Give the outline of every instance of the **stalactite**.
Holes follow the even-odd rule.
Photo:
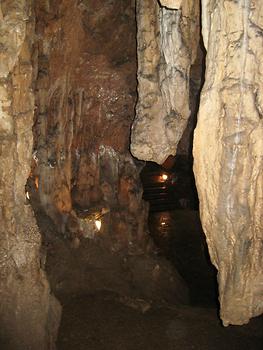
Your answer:
[[[212,261],[218,270],[219,296],[221,308],[221,315],[224,325],[247,323],[250,318],[263,313],[263,275],[262,271],[263,261],[263,132],[262,116],[263,104],[262,57],[263,7],[260,0],[254,1],[244,0],[237,2],[218,2],[203,0],[203,36],[207,51],[205,84],[202,93],[197,127],[195,131],[194,146],[194,168],[200,203],[202,224],[206,235]]]
[[[178,10],[161,7],[157,1],[144,0],[137,2],[138,42],[138,100],[135,120],[133,124],[131,142],[131,150],[134,156],[140,159],[161,163],[171,154],[176,154],[177,145],[186,127],[190,113],[189,104],[189,89],[190,69],[196,57],[196,53],[199,41],[199,3],[191,0],[184,1]],[[168,6],[172,1],[164,1],[163,5]]]

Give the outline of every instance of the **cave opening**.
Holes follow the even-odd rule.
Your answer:
[[[176,156],[169,156],[162,165],[152,162],[147,162],[141,172],[141,179],[143,186],[143,199],[149,203],[149,211],[148,224],[152,238],[162,254],[172,262],[189,287],[190,303],[196,306],[218,307],[218,295],[216,277],[216,270],[211,263],[204,235],[199,217],[199,204],[193,170],[193,158],[192,153],[194,129],[196,125],[201,93],[205,75],[205,60],[206,52],[200,34],[200,40],[197,57],[190,70],[189,96],[191,113],[185,130],[178,144]]]

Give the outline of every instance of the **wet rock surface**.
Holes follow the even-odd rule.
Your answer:
[[[187,306],[182,307],[165,304],[147,303],[146,300],[133,297],[121,297],[113,293],[99,293],[69,298],[62,298],[63,313],[57,345],[59,349],[65,350],[74,348],[83,349],[90,348],[95,350],[114,349],[126,350],[143,349],[169,349],[173,350],[186,349],[206,350],[223,348],[227,350],[240,349],[261,350],[263,342],[263,317],[254,319],[247,325],[240,327],[231,326],[225,329],[219,319],[216,305],[215,272],[208,260],[204,238],[197,211],[178,210],[180,211],[154,213],[150,217],[149,224],[152,234],[161,254],[171,259],[187,282],[190,290],[191,307]]]
[[[75,240],[71,241],[62,237],[48,216],[41,209],[34,211],[43,236],[42,257],[41,261],[47,272],[48,277],[52,290],[60,301],[65,297],[69,299],[71,295],[83,295],[97,292],[106,291],[112,292],[127,300],[139,299],[145,301],[146,305],[154,304],[159,305],[164,303],[173,304],[184,304],[189,302],[189,298],[188,289],[185,282],[172,265],[166,260],[164,256],[160,256],[153,250],[147,252],[143,251],[139,252],[135,247],[130,246],[129,251],[125,250],[114,249],[115,245],[108,233],[101,232],[91,239],[82,237],[78,240],[77,245]]]
[[[205,84],[203,88],[194,143],[194,169],[199,196],[202,225],[207,238],[212,263],[217,266],[221,309],[221,317],[225,325],[247,323],[251,317],[259,315],[263,312],[263,275],[262,271],[263,261],[263,170],[262,77],[262,28],[263,9],[261,1],[225,2],[215,4],[213,1],[203,1],[203,37],[207,51]]]
[[[150,349],[192,349],[201,350],[219,349],[223,347],[228,350],[239,349],[261,350],[263,342],[263,317],[254,319],[247,326],[224,328],[219,319],[216,305],[215,272],[208,260],[206,246],[197,211],[177,210],[179,211],[154,213],[150,217],[149,224],[152,234],[161,254],[172,260],[190,287],[191,307],[187,306],[182,307],[165,304],[148,303],[145,299],[139,299],[134,296],[129,298],[106,292],[69,298],[62,298],[63,313],[57,345],[59,349],[67,350],[73,348],[84,349],[88,347],[95,350],[104,349]]]
[[[154,212],[149,215],[149,229],[156,245],[159,249],[159,253],[169,259],[183,278],[189,288],[190,304],[194,306],[205,307],[211,307],[216,308],[218,305],[218,295],[216,279],[216,270],[212,265],[208,253],[204,234],[201,225],[198,211],[190,210],[174,210],[170,211]]]
[[[111,232],[120,249],[137,246],[139,250],[147,247],[146,224],[147,208],[141,200],[142,191],[139,179],[140,164],[135,162],[129,152],[129,140],[130,126],[133,118],[136,95],[136,50],[134,2],[103,1],[103,5],[99,1],[86,2],[65,0],[47,7],[43,1],[37,5],[38,59],[38,76],[36,88],[37,98],[37,110],[34,131],[34,148],[37,161],[33,165],[33,176],[38,182],[40,200],[44,209],[56,224],[57,230],[73,239],[82,235],[82,230],[79,223],[79,214],[100,212],[103,207],[107,213],[102,219],[102,226],[105,231],[112,226]]]
[[[262,329],[263,325],[262,318],[252,320],[248,326],[224,328],[220,323],[216,310],[207,308],[169,307],[152,307],[144,312],[125,303],[113,294],[88,295],[64,300],[62,320],[57,343],[58,350],[85,349],[102,350],[106,349],[119,350],[156,350],[163,349],[174,350],[187,349],[206,350],[214,349],[239,350],[261,350],[263,341]],[[133,304],[136,304],[136,299]]]

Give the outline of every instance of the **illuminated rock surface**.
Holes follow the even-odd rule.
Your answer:
[[[1,50],[0,57],[0,187],[0,338],[1,349],[23,350],[54,349],[54,343],[59,322],[60,310],[59,304],[54,297],[50,295],[50,289],[44,272],[40,267],[40,234],[30,206],[26,205],[25,190],[25,184],[30,171],[32,140],[32,131],[34,107],[34,97],[32,93],[32,87],[33,73],[31,61],[32,41],[34,37],[34,18],[31,12],[31,1],[17,1],[13,2],[1,2],[0,11]]]
[[[263,3],[259,0],[255,1],[223,2],[203,1],[203,36],[207,51],[205,84],[202,93],[197,128],[195,132],[194,151],[195,164],[194,168],[200,202],[202,224],[206,235],[212,261],[217,268],[220,295],[221,317],[225,325],[247,323],[251,317],[259,315],[263,312],[263,157],[263,121],[262,117],[263,105],[263,57],[262,53],[263,41]]]
[[[134,117],[134,107],[136,99],[136,36],[135,7],[134,2],[104,1],[81,1],[66,0],[52,3],[48,8],[45,1],[37,5],[38,69],[36,88],[36,121],[34,127],[34,150],[33,173],[30,182],[34,188],[34,180],[38,179],[38,190],[31,191],[40,199],[41,206],[55,225],[42,221],[42,231],[48,247],[52,246],[56,253],[52,253],[52,249],[47,248],[47,266],[52,287],[57,293],[91,293],[95,290],[111,290],[126,295],[130,294],[153,300],[168,300],[176,302],[188,300],[188,292],[181,278],[168,262],[156,256],[147,228],[147,205],[142,200],[142,188],[140,182],[139,173],[143,164],[134,161],[129,152],[129,137],[131,124]],[[101,230],[97,231],[94,224],[96,216],[100,216],[102,223]]]
[[[201,207],[201,219],[207,238],[212,261],[219,271],[218,275],[221,309],[221,317],[225,325],[246,323],[251,317],[261,314],[263,309],[262,287],[263,281],[262,268],[263,258],[262,237],[263,227],[262,159],[263,149],[262,113],[262,35],[262,25],[263,7],[259,1],[221,2],[216,5],[211,1],[202,1],[202,31],[204,43],[207,49],[205,86],[202,94],[198,125],[195,135],[195,171]],[[178,142],[185,128],[189,112],[189,69],[196,56],[196,47],[199,39],[198,28],[198,4],[184,1],[179,10],[167,9],[177,7],[176,1],[160,1],[165,8],[160,8],[158,2],[146,1],[139,1],[137,6],[138,32],[138,100],[136,117],[133,125],[131,149],[133,155],[141,159],[162,163],[169,154],[175,154]]]
[[[141,201],[142,191],[139,175],[142,164],[134,160],[129,153],[129,139],[136,98],[136,56],[135,1],[87,0],[36,1],[34,9],[30,0],[4,0],[0,6],[0,193],[0,347],[7,350],[53,349],[60,316],[60,305],[50,293],[49,283],[56,296],[106,291],[118,296],[121,303],[144,313],[155,304],[188,302],[188,290],[178,273],[154,248],[147,231],[147,205]],[[206,78],[195,137],[195,171],[200,200],[202,221],[214,265],[218,268],[221,314],[224,324],[242,324],[263,311],[262,238],[263,227],[262,180],[263,137],[262,126],[262,46],[263,6],[259,1],[215,2],[203,1],[203,38],[208,52]],[[198,103],[195,99],[202,81],[200,73],[203,53],[199,45],[199,1],[161,1],[138,1],[138,68],[139,96],[136,119],[133,126],[131,150],[136,157],[161,163],[171,154],[176,154],[179,140],[182,153],[188,154],[189,143],[182,142],[182,135],[191,133],[194,119],[189,122],[190,108],[193,115]],[[25,189],[35,210],[35,218],[25,195]],[[182,324],[183,332],[188,332],[192,325]],[[189,335],[184,333],[184,340],[188,346]],[[172,327],[171,334],[178,329],[177,324]],[[256,334],[257,345],[263,339]],[[96,228],[95,221],[101,222],[101,228]],[[172,338],[171,349],[178,338]],[[43,269],[48,272],[49,284]],[[199,324],[196,332],[201,335]]]
[[[160,0],[161,5],[167,7],[171,9],[179,9],[181,6],[183,1],[181,0]]]
[[[136,117],[132,127],[131,148],[132,154],[139,159],[147,160],[162,163],[170,155],[176,154],[177,145],[180,140],[185,129],[190,115],[189,102],[189,90],[190,68],[195,60],[197,48],[199,41],[199,4],[195,0],[184,1],[179,11],[160,7],[157,1],[144,0],[137,2],[137,13],[138,31],[137,35],[138,45],[138,101],[136,109]]]

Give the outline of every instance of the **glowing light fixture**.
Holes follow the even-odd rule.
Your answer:
[[[102,224],[101,220],[95,220],[95,225],[98,231],[102,230],[101,229]]]
[[[161,177],[163,181],[166,181],[168,179],[168,175],[166,174],[162,174]]]
[[[26,197],[29,201],[30,199],[29,192],[27,190],[26,195]]]
[[[162,227],[163,226],[167,224],[165,222],[161,222]]]

